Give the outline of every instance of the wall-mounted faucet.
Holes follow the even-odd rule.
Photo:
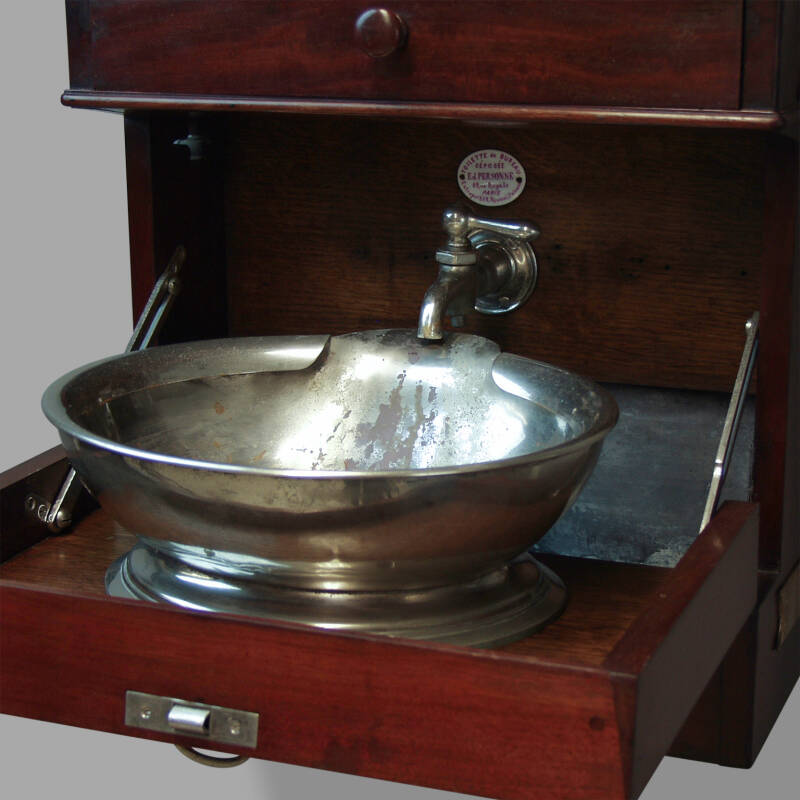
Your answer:
[[[537,276],[537,262],[530,242],[539,235],[539,228],[529,223],[478,218],[452,207],[443,213],[443,227],[448,236],[447,242],[435,253],[439,269],[437,278],[425,294],[420,311],[417,337],[428,340],[442,340],[444,316],[448,315],[454,328],[463,325],[463,315],[473,308],[485,314],[505,313],[515,309],[527,300],[534,288]]]

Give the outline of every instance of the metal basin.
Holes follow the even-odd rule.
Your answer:
[[[252,614],[319,625],[472,644],[497,644],[538,628],[564,605],[564,590],[557,578],[522,554],[549,529],[579,493],[618,414],[614,400],[594,383],[552,366],[502,353],[494,342],[470,335],[450,335],[441,343],[420,342],[411,331],[372,331],[341,336],[265,337],[171,345],[118,356],[74,371],[52,384],[42,402],[83,482],[117,521],[140,536],[140,545],[109,570],[108,587],[113,594],[173,602],[192,608]]]

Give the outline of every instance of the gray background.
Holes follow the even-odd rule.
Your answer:
[[[0,7],[0,55],[4,85],[4,119],[0,137],[0,198],[2,202],[0,246],[0,358],[3,380],[0,396],[0,472],[56,444],[56,435],[38,411],[40,394],[49,381],[73,366],[122,350],[131,330],[122,122],[119,115],[64,109],[58,99],[68,80],[63,3],[59,0],[4,0]],[[316,796],[357,800],[377,797],[401,800],[429,800],[460,795],[263,762],[250,762],[233,770],[212,770],[185,760],[171,746],[0,715],[0,772],[5,797],[22,800],[50,797],[87,798],[191,797],[195,800],[233,795],[241,800],[298,800]],[[668,758],[663,762],[642,796],[645,800],[723,796],[730,800],[752,800],[756,797],[792,796],[797,787],[792,775],[800,738],[800,688],[796,688],[753,770],[739,771]]]

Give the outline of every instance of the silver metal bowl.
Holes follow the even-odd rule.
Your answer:
[[[494,644],[525,635],[559,612],[566,598],[560,580],[524,555],[573,502],[596,462],[603,438],[617,421],[617,406],[609,394],[591,382],[553,366],[502,353],[494,342],[470,335],[450,335],[441,343],[422,342],[410,331],[372,331],[341,336],[305,336],[232,339],[165,346],[111,358],[73,371],[50,386],[43,399],[43,411],[60,432],[67,454],[87,487],[118,522],[141,537],[137,546],[110,569],[107,583],[110,593],[177,603],[186,607],[258,615],[334,628],[361,630],[471,644]]]

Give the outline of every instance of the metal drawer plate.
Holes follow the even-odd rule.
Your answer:
[[[257,746],[259,714],[202,703],[132,691],[126,691],[125,725],[165,733],[170,733],[195,737],[214,744],[229,744],[252,748]]]

